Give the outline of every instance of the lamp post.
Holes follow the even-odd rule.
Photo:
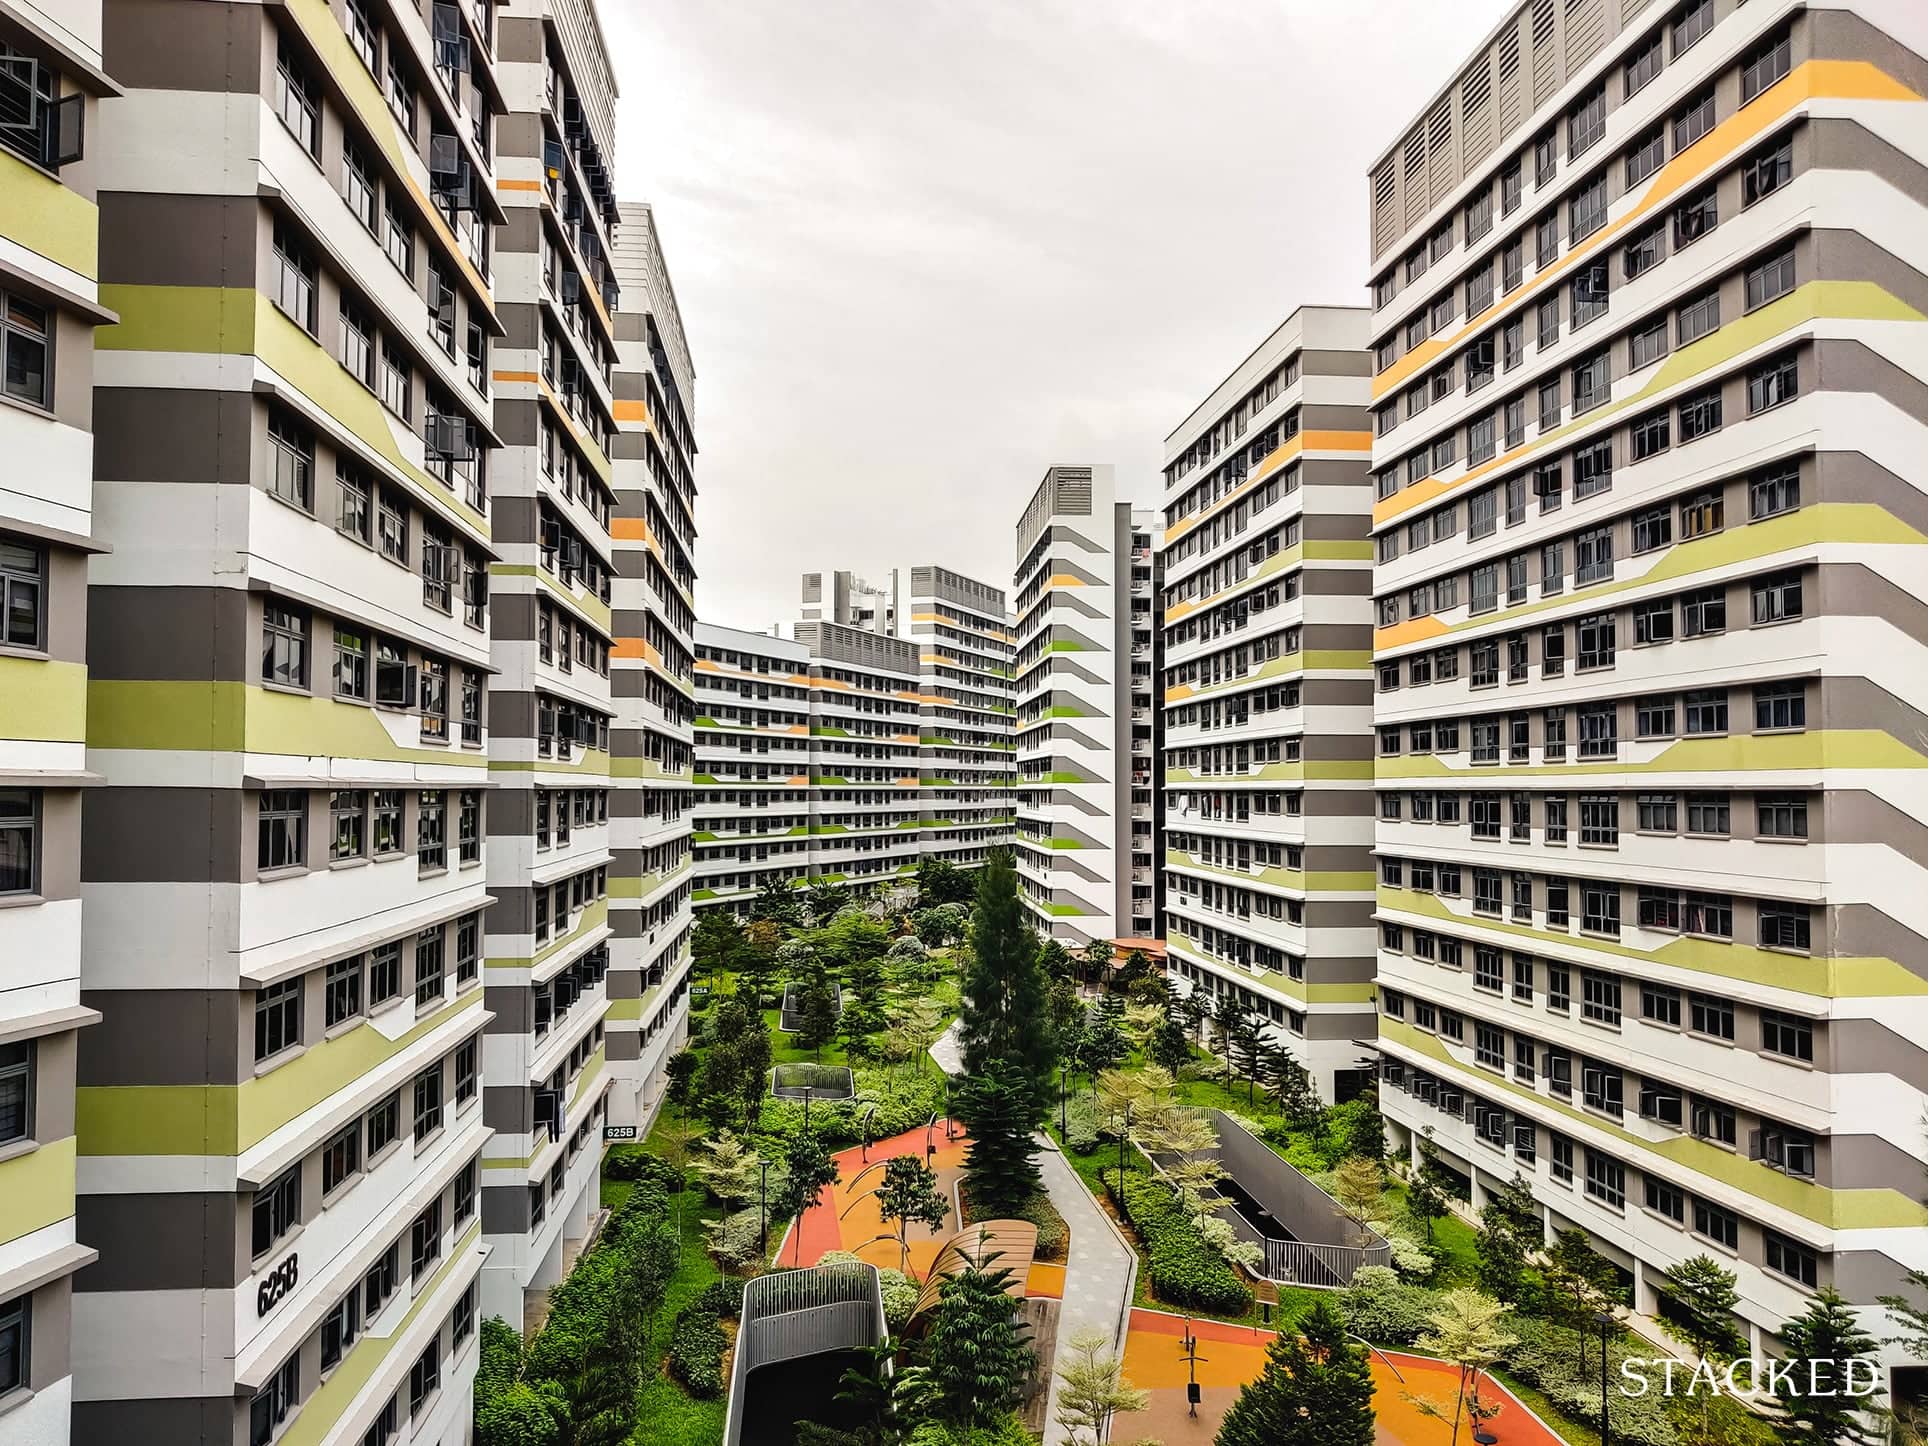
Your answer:
[[[1119,1133],[1119,1208],[1127,1222],[1131,1221],[1125,1186],[1126,1152],[1126,1140],[1129,1130],[1131,1115],[1131,1105],[1128,1100],[1123,1106],[1122,1123]]]
[[[767,1173],[770,1163],[767,1158],[759,1156],[760,1177],[759,1192],[760,1254],[767,1259]]]
[[[1601,1384],[1602,1396],[1599,1427],[1601,1446],[1610,1446],[1610,1424],[1608,1388],[1608,1351],[1609,1335],[1613,1317],[1605,1311],[1596,1313],[1596,1323],[1600,1326],[1601,1348]]]

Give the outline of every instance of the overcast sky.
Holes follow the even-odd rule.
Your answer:
[[[697,371],[698,613],[706,620],[753,628],[797,616],[797,574],[808,566],[882,570],[931,561],[1009,587],[1017,514],[1051,462],[1114,462],[1122,494],[1156,506],[1162,437],[1297,304],[1363,302],[1368,272],[1365,170],[1502,15],[1503,0],[601,0],[619,81],[617,168],[621,195],[653,202]]]

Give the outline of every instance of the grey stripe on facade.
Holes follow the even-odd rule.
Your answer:
[[[89,669],[93,678],[193,681],[254,681],[259,670],[258,648],[247,593],[232,587],[104,586],[93,590],[89,615]]]
[[[111,1400],[76,1400],[73,1405],[72,1439],[76,1446],[108,1446],[117,1442],[138,1442],[142,1446],[225,1446],[245,1440],[246,1417],[232,1397],[150,1396],[144,1398]],[[224,11],[228,6],[209,6]]]
[[[250,1272],[240,1225],[246,1207],[233,1191],[216,1192],[140,1192],[80,1195],[77,1201],[76,1234],[100,1251],[100,1258],[75,1276],[75,1290],[85,1293],[167,1291],[232,1291]],[[194,1242],[191,1249],[156,1248],[168,1242]]]
[[[242,1059],[243,995],[239,990],[181,989],[83,991],[83,1001],[100,1011],[103,1019],[89,1030],[79,1057],[77,1083],[84,1088],[159,1085],[233,1085],[253,1076],[253,1061]]]
[[[1305,377],[1325,376],[1366,377],[1372,375],[1371,356],[1367,351],[1336,350],[1312,348],[1299,351],[1301,375]],[[1356,417],[1363,415],[1365,409],[1355,407],[1344,409]]]

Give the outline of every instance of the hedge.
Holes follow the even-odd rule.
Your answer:
[[[1154,1292],[1163,1301],[1221,1315],[1242,1316],[1252,1308],[1254,1295],[1237,1272],[1205,1239],[1169,1184],[1148,1176],[1126,1175],[1120,1196],[1119,1173],[1114,1169],[1101,1172],[1107,1191],[1121,1207],[1144,1247],[1147,1271]]]
[[[628,1182],[648,1182],[669,1193],[679,1193],[685,1186],[684,1175],[666,1160],[648,1151],[620,1148],[611,1152],[605,1160],[603,1170],[605,1179]]]
[[[713,1398],[722,1394],[725,1385],[720,1361],[730,1342],[720,1323],[722,1318],[740,1315],[744,1282],[739,1279],[723,1279],[711,1282],[679,1312],[673,1324],[669,1344],[669,1365],[671,1372],[695,1398]]]

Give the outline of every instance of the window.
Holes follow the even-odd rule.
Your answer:
[[[1716,112],[1714,91],[1711,87],[1676,111],[1671,122],[1673,151],[1677,154],[1707,134],[1713,127]]]
[[[1600,85],[1569,112],[1567,119],[1567,153],[1569,160],[1576,158],[1601,139],[1605,128],[1605,86]]]
[[[1742,198],[1744,209],[1784,186],[1791,178],[1791,139],[1783,139],[1780,143],[1756,155],[1742,168]]]
[[[1753,625],[1761,626],[1799,619],[1802,615],[1802,586],[1800,573],[1795,572],[1774,574],[1754,580],[1751,590],[1751,608]]]
[[[1751,311],[1791,292],[1795,284],[1795,264],[1794,251],[1790,248],[1750,268],[1745,274],[1745,302],[1747,310]]]
[[[1658,75],[1662,65],[1662,35],[1658,31],[1631,53],[1624,66],[1624,97],[1631,97]]]
[[[1582,931],[1617,937],[1620,931],[1620,897],[1618,885],[1589,883],[1582,886]]]
[[[278,47],[275,99],[277,114],[303,149],[313,156],[319,156],[320,140],[319,106],[316,88],[287,43],[284,39]]]
[[[1767,1268],[1811,1289],[1818,1285],[1818,1256],[1813,1250],[1770,1229],[1763,1228],[1764,1257]]]
[[[445,941],[441,927],[421,931],[417,936],[415,952],[416,1007],[423,1008],[441,1003],[445,990]]]
[[[299,1394],[299,1353],[289,1357],[276,1371],[267,1384],[253,1396],[250,1406],[249,1446],[268,1446],[288,1418],[297,1409]]]
[[[363,1281],[363,1313],[366,1320],[372,1321],[395,1292],[399,1275],[399,1242],[391,1246],[366,1274]],[[370,1157],[375,1154],[371,1114]]]
[[[1575,193],[1569,203],[1569,245],[1574,245],[1603,226],[1607,216],[1607,176],[1602,172]]]
[[[1684,346],[1705,336],[1717,329],[1720,323],[1719,289],[1715,287],[1683,305],[1678,312],[1676,323],[1677,344]]]
[[[392,197],[383,210],[382,243],[384,252],[401,273],[412,280],[413,236],[406,214],[399,210]]]
[[[373,487],[367,475],[346,461],[339,461],[337,474],[339,503],[337,530],[368,547],[373,544]]]
[[[1769,35],[1744,54],[1741,84],[1742,104],[1749,103],[1770,86],[1788,74],[1791,62],[1791,35],[1785,27],[1777,34]]]
[[[371,795],[372,815],[372,838],[373,850],[376,857],[389,856],[403,852],[403,794],[397,790],[377,790]]]
[[[1765,1052],[1809,1063],[1814,1059],[1813,1025],[1811,1020],[1764,1008],[1761,1013],[1762,1047]]]
[[[1787,355],[1751,369],[1747,381],[1748,413],[1753,415],[1789,402],[1798,396],[1798,368],[1794,355]]]
[[[339,1131],[328,1140],[322,1152],[322,1186],[324,1197],[330,1195],[343,1184],[359,1172],[361,1161],[361,1141],[362,1121],[357,1119]]]
[[[1692,1032],[1731,1041],[1735,1038],[1735,1016],[1732,1002],[1725,999],[1696,993],[1689,996],[1689,1025]]]
[[[258,991],[255,1006],[255,1061],[260,1062],[300,1044],[303,984],[300,977],[274,984]]]
[[[1644,1180],[1646,1208],[1677,1223],[1683,1223],[1685,1216],[1685,1197],[1684,1192],[1649,1174]]]
[[[1549,1167],[1552,1178],[1556,1181],[1571,1185],[1574,1176],[1573,1153],[1573,1141],[1557,1134],[1549,1134]]]
[[[1607,312],[1608,305],[1608,264],[1602,259],[1591,262],[1579,269],[1570,288],[1571,326],[1575,332]]]
[[[419,868],[425,872],[447,868],[446,834],[446,792],[439,790],[423,790],[418,797],[417,859]]]
[[[481,857],[482,831],[481,794],[476,790],[465,790],[458,794],[458,860],[465,865],[479,862]]]
[[[1666,354],[1668,346],[1666,319],[1662,318],[1635,332],[1630,339],[1630,365],[1632,370],[1639,370],[1655,363]],[[1667,444],[1664,424],[1668,413],[1663,409],[1652,415],[1661,421],[1662,427],[1658,446],[1649,449],[1648,453],[1664,449]],[[1643,454],[1636,442],[1635,460],[1639,460]]]
[[[1722,398],[1717,386],[1680,401],[1678,408],[1678,440],[1684,445],[1720,429],[1722,422]]]
[[[329,964],[326,971],[324,989],[324,1010],[325,1028],[331,1029],[361,1014],[362,1008],[362,960],[359,956]]]
[[[0,534],[0,645],[32,649],[41,648],[46,591],[44,550],[23,541],[13,541]]]
[[[1669,987],[1644,983],[1641,987],[1641,1012],[1643,1019],[1670,1027],[1679,1027],[1682,1018],[1680,991]]]
[[[0,895],[33,893],[37,889],[38,792],[21,789],[0,789]]]
[[[1714,23],[1714,0],[1689,0],[1675,16],[1670,25],[1670,42],[1672,55],[1677,58],[1711,30]]]
[[[1625,1171],[1622,1165],[1605,1154],[1589,1149],[1585,1153],[1586,1179],[1586,1193],[1614,1209],[1622,1209],[1625,1203]]]
[[[458,1048],[454,1057],[455,1095],[458,1106],[474,1098],[478,1091],[478,1042],[472,1038]],[[457,1224],[461,1223],[461,1214],[459,1210]]]
[[[376,332],[373,324],[359,306],[344,295],[339,314],[338,355],[343,367],[371,390],[376,387]]]
[[[1808,837],[1808,800],[1802,795],[1759,794],[1756,798],[1757,822],[1757,836],[1764,838],[1804,840]]]
[[[305,834],[307,795],[300,790],[268,790],[259,794],[258,854],[257,867],[263,873],[302,866],[305,861]]]
[[[320,1368],[324,1377],[340,1363],[359,1335],[360,1321],[360,1292],[352,1288],[323,1319],[320,1335]]]
[[[416,1075],[412,1084],[413,1106],[413,1138],[418,1145],[442,1127],[443,1119],[443,1092],[444,1084],[442,1066],[438,1063]],[[414,1272],[418,1278],[422,1271],[418,1264]],[[436,1234],[439,1251],[439,1223]]]
[[[1582,1080],[1582,1096],[1585,1107],[1619,1118],[1624,1112],[1624,1078],[1620,1070],[1599,1064],[1583,1063]]]
[[[409,357],[405,349],[391,338],[384,337],[381,344],[377,383],[377,391],[381,401],[389,410],[405,420],[411,416],[412,400]]]
[[[1636,645],[1648,645],[1668,642],[1674,639],[1675,632],[1673,603],[1671,599],[1661,599],[1656,601],[1637,603],[1633,606],[1634,640]]]
[[[371,1109],[367,1117],[367,1158],[372,1161],[389,1148],[399,1137],[400,1115],[400,1093],[390,1095]]]
[[[1634,514],[1633,520],[1633,552],[1641,553],[1669,545],[1672,540],[1672,514],[1669,508],[1663,505]]]
[[[1637,923],[1639,927],[1670,932],[1680,932],[1681,916],[1679,895],[1675,890],[1643,885],[1637,889]]]
[[[386,1402],[378,1416],[363,1435],[360,1446],[390,1446],[399,1429],[399,1411],[398,1398],[391,1396]]]
[[[1750,519],[1757,521],[1797,509],[1800,505],[1800,485],[1798,464],[1790,463],[1757,477],[1750,482]]]
[[[268,425],[269,451],[268,490],[275,496],[305,511],[312,510],[312,486],[314,466],[313,436],[296,421],[292,413],[280,407],[271,408]]]
[[[1604,439],[1574,452],[1574,495],[1576,502],[1610,490],[1612,479],[1612,454],[1610,440]]]
[[[1613,535],[1610,527],[1599,527],[1580,534],[1575,539],[1575,586],[1581,586],[1612,578],[1614,569]]]
[[[1678,795],[1670,793],[1644,793],[1637,795],[1638,828],[1643,832],[1672,834],[1678,831]]]
[[[270,600],[264,603],[263,640],[261,675],[263,681],[286,687],[305,689],[307,684],[308,618],[305,614],[285,604]]]
[[[1674,213],[1674,236],[1676,249],[1683,249],[1714,229],[1718,223],[1718,201],[1716,188],[1711,184],[1678,205]]]
[[[442,1251],[441,1201],[437,1199],[412,1224],[410,1234],[410,1264],[411,1280],[418,1283],[439,1261]]]
[[[1622,1022],[1622,1006],[1620,980],[1616,977],[1590,970],[1582,970],[1582,1017],[1601,1023],[1616,1026]]]
[[[1594,795],[1582,794],[1579,801],[1580,843],[1602,846],[1617,846],[1619,835],[1618,800],[1616,795]]]
[[[419,1416],[439,1390],[440,1376],[439,1335],[411,1366],[409,1379],[410,1419]]]
[[[7,396],[49,410],[52,404],[53,374],[49,356],[53,338],[52,316],[48,308],[0,290],[0,348],[3,352],[4,391]]]
[[[1688,798],[1688,833],[1702,836],[1725,837],[1729,835],[1730,806],[1727,794],[1689,793]],[[1722,705],[1724,710],[1724,694],[1722,694]]]
[[[1759,905],[1760,944],[1762,948],[1806,953],[1811,947],[1811,912],[1808,905],[1763,901]]]
[[[1724,495],[1719,489],[1713,489],[1696,493],[1684,498],[1680,504],[1681,535],[1684,541],[1710,535],[1724,528]],[[1683,403],[1682,408],[1683,440],[1686,440],[1687,410],[1690,403]],[[1718,427],[1718,398],[1715,402],[1715,423]]]
[[[342,194],[350,210],[366,229],[372,233],[377,230],[377,189],[374,170],[364,154],[352,141],[344,140],[342,184]],[[357,0],[350,0],[352,9]]]
[[[277,222],[273,231],[274,287],[273,298],[277,306],[307,332],[314,333],[317,327],[316,318],[317,273],[314,261],[287,223]]]
[[[1693,1210],[1694,1232],[1731,1250],[1738,1248],[1738,1216],[1723,1208],[1696,1197]]]
[[[1726,628],[1726,597],[1724,588],[1717,586],[1683,594],[1681,600],[1682,636],[1689,638],[1719,634]]]
[[[279,1241],[300,1223],[300,1187],[301,1167],[298,1163],[255,1192],[252,1205],[252,1255],[257,1259],[269,1253]]]
[[[0,1046],[0,1146],[31,1137],[33,1131],[33,1058],[31,1041],[20,1041]],[[0,1391],[6,1388],[0,1380]]]
[[[1805,729],[1806,725],[1805,706],[1805,686],[1800,680],[1783,683],[1756,686],[1753,691],[1755,715],[1755,732]]]

